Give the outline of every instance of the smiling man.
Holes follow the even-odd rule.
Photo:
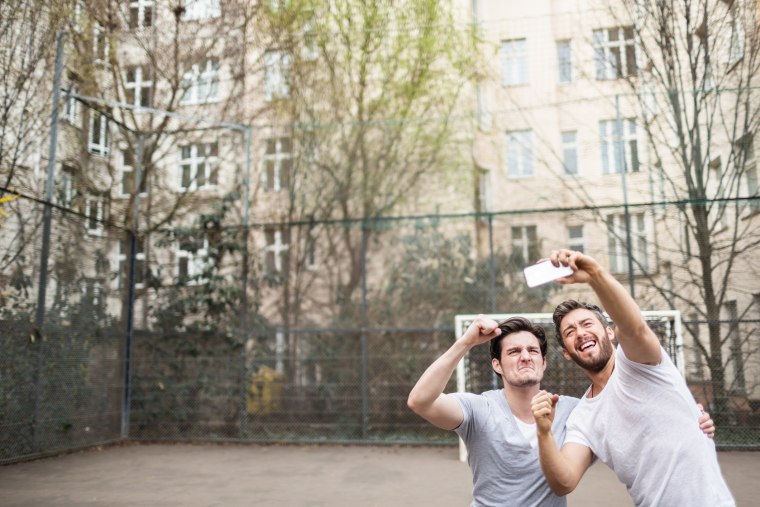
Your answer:
[[[579,252],[558,249],[550,257],[552,264],[571,266],[573,274],[558,281],[563,284],[588,283],[615,324],[615,331],[608,323],[601,309],[595,305],[569,300],[559,304],[553,315],[555,330],[565,358],[578,364],[592,383],[567,421],[567,433],[561,445],[554,434],[557,396],[541,391],[532,399],[532,409],[536,421],[541,464],[551,489],[558,495],[565,495],[574,490],[595,456],[609,466],[626,486],[636,506],[692,506],[719,507],[736,505],[721,474],[713,441],[702,434],[693,422],[699,410],[684,380],[641,315],[639,307],[618,281],[592,258]],[[611,343],[615,337],[620,345],[615,349]]]

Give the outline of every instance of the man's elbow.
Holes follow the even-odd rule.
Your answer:
[[[415,413],[420,414],[424,406],[415,394],[414,392],[411,392],[408,397],[407,402],[407,407]]]
[[[554,483],[550,482],[549,484],[552,491],[556,496],[565,496],[573,492],[578,483],[571,485],[570,484]]]

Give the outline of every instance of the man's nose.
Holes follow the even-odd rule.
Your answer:
[[[530,360],[530,353],[527,349],[523,349],[520,354],[520,359],[523,360]]]

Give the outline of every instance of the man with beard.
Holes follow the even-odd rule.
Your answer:
[[[552,493],[545,479],[538,460],[535,423],[531,409],[531,400],[539,391],[546,364],[547,341],[543,329],[523,317],[514,317],[500,323],[480,315],[472,323],[461,337],[423,373],[409,395],[408,406],[416,413],[438,427],[456,432],[464,441],[468,450],[468,462],[473,474],[473,507],[496,506],[566,506],[566,499]],[[443,394],[444,390],[458,363],[471,348],[490,340],[491,367],[502,379],[504,388],[485,392],[481,394],[465,393]],[[558,396],[552,430],[560,445],[565,435],[565,420],[578,402],[577,398]]]
[[[555,330],[565,358],[578,364],[591,381],[591,385],[568,419],[564,445],[555,436],[552,423],[556,415],[558,396],[541,391],[532,399],[532,410],[536,421],[541,465],[551,488],[558,496],[572,492],[596,456],[612,469],[627,488],[637,506],[734,506],[735,502],[721,474],[713,441],[702,434],[691,421],[700,413],[684,380],[641,315],[639,307],[618,281],[592,258],[579,252],[560,249],[551,253],[550,260],[555,266],[564,265],[573,268],[573,274],[559,280],[561,284],[588,283],[615,324],[614,332],[600,308],[591,304],[568,300],[558,305],[553,316]],[[620,343],[616,349],[611,345],[614,337]]]

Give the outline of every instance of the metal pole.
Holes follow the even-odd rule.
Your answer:
[[[628,202],[626,174],[627,170],[625,163],[625,155],[624,146],[622,140],[622,122],[620,110],[620,98],[617,94],[615,97],[616,121],[615,125],[616,145],[616,163],[621,175],[624,205],[624,215],[626,234],[626,244],[628,268],[629,289],[631,296],[635,298],[635,292],[631,232],[630,216]]]
[[[243,199],[243,258],[240,306],[240,334],[242,341],[239,379],[241,392],[240,397],[239,436],[243,439],[247,423],[247,408],[246,369],[245,352],[249,334],[248,303],[247,291],[249,271],[249,251],[248,246],[249,232],[250,189],[252,130],[249,126],[243,130],[244,137],[245,157]]]
[[[361,350],[361,391],[362,399],[362,437],[365,441],[368,437],[369,410],[368,367],[367,319],[367,283],[366,262],[368,235],[367,220],[363,219],[362,225],[361,260],[362,286],[361,317],[361,336],[360,340]]]
[[[489,289],[490,309],[491,313],[496,313],[495,277],[495,261],[494,256],[493,233],[493,215],[489,213],[488,218],[489,249]]]
[[[36,336],[38,340],[37,347],[37,363],[34,375],[34,397],[31,434],[31,441],[32,449],[36,450],[37,444],[37,427],[39,416],[39,381],[43,360],[44,334],[43,328],[44,324],[48,268],[48,260],[50,253],[50,242],[52,211],[51,205],[55,180],[56,153],[57,147],[61,78],[63,65],[64,31],[59,31],[56,36],[56,54],[53,84],[50,139],[45,192],[45,203],[43,211],[42,247],[40,257],[40,270],[38,288],[38,298],[35,318]]]
[[[51,218],[52,210],[50,205],[52,201],[55,182],[55,172],[57,145],[61,80],[63,64],[63,52],[65,33],[59,30],[56,37],[56,55],[54,75],[51,120],[51,127],[47,173],[47,178],[45,188],[45,199],[46,203],[43,212],[42,250],[40,256],[40,268],[38,298],[35,321],[38,332],[42,334],[42,327],[44,323],[48,268],[48,260],[50,249]]]
[[[126,321],[124,358],[124,375],[123,380],[124,384],[122,410],[121,435],[123,439],[129,438],[129,425],[131,398],[131,366],[132,346],[134,334],[134,314],[135,298],[137,241],[139,226],[140,193],[143,168],[144,134],[140,133],[138,137],[138,142],[135,157],[135,185],[133,189],[135,196],[133,203],[133,215],[132,226],[130,230],[130,249],[127,282]]]

